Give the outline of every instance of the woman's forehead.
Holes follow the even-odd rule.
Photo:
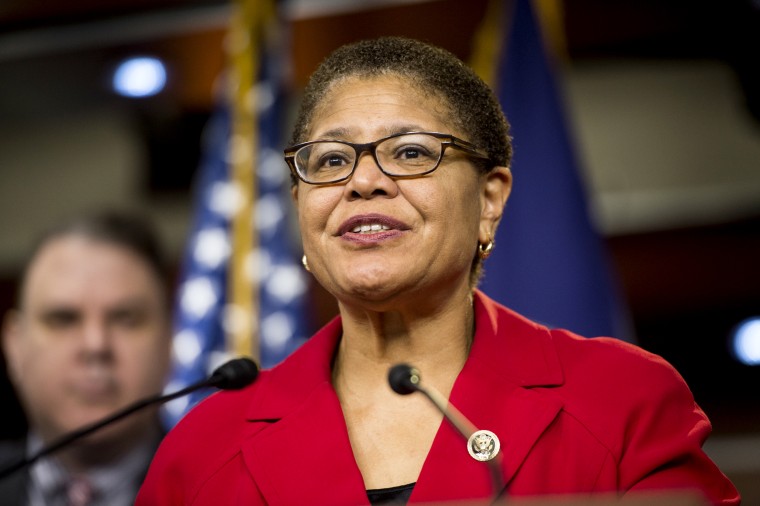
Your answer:
[[[441,130],[451,133],[452,127],[448,104],[439,95],[421,91],[419,85],[408,79],[397,76],[350,77],[335,83],[325,94],[315,109],[309,131],[309,138],[347,138],[371,131],[376,135],[390,135],[404,131]]]

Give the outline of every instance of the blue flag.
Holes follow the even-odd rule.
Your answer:
[[[232,179],[229,160],[231,131],[231,113],[226,105],[216,111],[207,125],[203,141],[203,156],[195,184],[195,200],[192,227],[184,256],[176,303],[174,320],[173,373],[165,392],[172,392],[208,376],[212,370],[231,357],[226,335],[235,323],[235,308],[228,302],[229,262],[232,253],[231,224],[233,215],[240,207],[243,194]],[[259,310],[258,323],[261,367],[270,367],[280,362],[306,339],[305,297],[308,282],[298,259],[297,249],[290,235],[290,182],[288,169],[282,157],[279,121],[280,101],[276,61],[266,54],[262,61],[262,77],[255,89],[258,114],[258,133],[256,178],[258,193],[253,209],[254,234],[258,234],[259,249],[251,254],[250,261],[258,264],[251,271],[251,290],[258,290]],[[162,415],[166,426],[171,427],[198,401],[209,392],[204,391],[187,398],[180,398],[168,404]]]
[[[557,87],[530,0],[515,0],[512,10],[504,9],[510,21],[502,45],[495,90],[510,123],[514,149],[512,165],[513,190],[497,233],[494,253],[485,263],[485,273],[480,287],[492,297],[528,317],[551,327],[565,328],[587,336],[604,335],[630,339],[626,313],[623,309],[603,243],[593,226]]]

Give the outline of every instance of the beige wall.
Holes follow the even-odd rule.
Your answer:
[[[159,230],[166,239],[173,255],[181,249],[189,220],[189,198],[150,200],[139,190],[145,158],[141,141],[134,130],[129,117],[114,110],[100,109],[53,117],[43,117],[27,122],[0,122],[0,238],[0,271],[11,272],[21,263],[35,237],[62,217],[99,206],[115,206],[137,208],[155,217]]]
[[[579,65],[566,74],[566,92],[589,182],[602,228],[612,235],[681,226],[720,222],[760,213],[760,123],[752,120],[742,102],[743,97],[730,67],[714,61],[645,61],[625,60]]]

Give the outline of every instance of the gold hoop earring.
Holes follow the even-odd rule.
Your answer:
[[[493,239],[489,239],[489,242],[485,245],[478,243],[478,255],[481,260],[485,260],[491,255],[493,248],[495,244]]]

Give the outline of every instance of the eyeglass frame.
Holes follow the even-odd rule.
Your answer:
[[[397,179],[406,179],[420,177],[431,173],[437,169],[443,159],[447,146],[459,149],[476,158],[486,160],[493,164],[487,153],[472,143],[452,135],[438,132],[416,131],[402,132],[390,135],[369,143],[354,143],[342,140],[325,139],[303,142],[284,149],[284,158],[292,174],[305,183],[313,185],[331,185],[341,183],[348,180],[353,176],[361,156],[365,152],[369,152],[382,173],[389,177]],[[390,139],[406,135],[413,135],[422,134],[431,136],[441,140],[442,147],[438,162],[430,169],[421,173],[402,175],[388,173],[382,166],[377,157],[376,149],[378,145]],[[356,155],[353,166],[347,175],[338,179],[325,182],[318,182],[308,181],[301,175],[296,166],[295,157],[299,150],[310,145],[328,142],[340,143],[352,147]]]

